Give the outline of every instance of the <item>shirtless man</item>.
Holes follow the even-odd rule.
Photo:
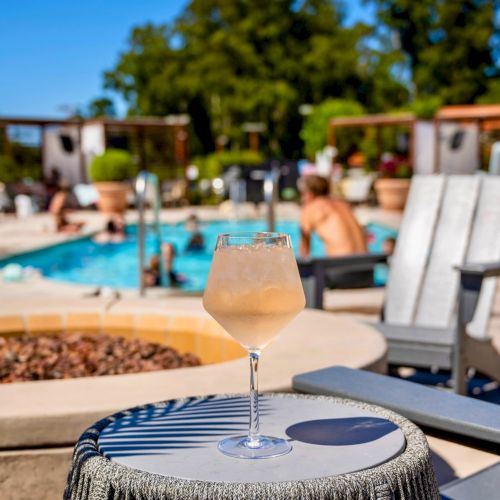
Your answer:
[[[299,253],[303,258],[310,254],[310,243],[312,232],[315,231],[325,244],[328,256],[342,256],[367,252],[366,238],[363,230],[357,221],[348,204],[343,201],[331,199],[329,195],[329,183],[325,178],[313,175],[303,177],[301,193],[302,202],[301,225],[301,240]]]

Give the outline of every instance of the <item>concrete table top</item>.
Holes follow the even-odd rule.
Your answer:
[[[290,395],[282,397],[260,397],[261,434],[287,439],[292,444],[292,452],[280,457],[262,460],[244,460],[225,456],[217,448],[217,442],[229,436],[246,435],[249,406],[249,397],[236,396],[206,397],[188,401],[176,400],[155,408],[148,408],[116,420],[108,425],[100,434],[98,444],[101,453],[114,462],[149,473],[203,481],[221,481],[246,483],[303,480],[354,472],[384,463],[400,453],[406,447],[406,440],[400,428],[392,422],[370,411],[331,400],[303,398]]]

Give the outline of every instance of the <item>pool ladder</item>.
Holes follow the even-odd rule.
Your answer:
[[[164,260],[162,254],[162,244],[160,214],[161,208],[161,197],[158,176],[147,171],[141,171],[138,175],[135,182],[136,206],[139,216],[137,230],[138,254],[139,294],[144,297],[146,288],[144,277],[144,269],[146,268],[145,257],[145,241],[146,231],[145,214],[148,188],[152,188],[153,192],[153,208],[154,212],[153,227],[156,236],[157,254],[159,257],[160,286],[167,286],[168,283]]]

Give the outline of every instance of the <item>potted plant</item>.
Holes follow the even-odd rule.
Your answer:
[[[107,213],[121,213],[125,211],[127,204],[127,195],[130,189],[129,185],[126,181],[135,175],[137,170],[132,157],[128,151],[113,149],[109,149],[104,153],[94,158],[90,166],[89,174],[99,195],[98,206],[101,211]]]
[[[387,210],[394,210],[401,211],[404,209],[410,186],[410,179],[412,172],[408,162],[400,159],[389,153],[385,153],[379,165],[380,178],[376,180],[374,186],[379,204],[383,208]]]
[[[364,154],[360,152],[356,152],[348,158],[348,168],[345,175],[341,181],[340,185],[343,196],[349,203],[360,203],[365,202],[368,200],[373,182],[376,176],[366,165],[366,159]]]

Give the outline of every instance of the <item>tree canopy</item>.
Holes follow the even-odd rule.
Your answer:
[[[500,31],[494,20],[499,6],[497,0],[419,0],[418,2],[409,0],[375,0],[378,8],[378,15],[383,27],[394,30],[398,37],[399,46],[407,57],[412,81],[418,96],[438,95],[445,104],[462,104],[471,103],[494,87],[498,85],[500,48]]]
[[[301,154],[303,145],[299,133],[304,121],[298,109],[304,103],[317,105],[329,98],[355,100],[369,112],[382,112],[407,104],[414,89],[418,98],[435,95],[445,103],[472,102],[482,96],[492,99],[500,92],[498,82],[497,28],[494,24],[495,0],[365,0],[377,7],[377,23],[373,27],[361,23],[346,26],[345,8],[349,3],[335,0],[192,0],[172,25],[147,24],[133,28],[126,50],[120,54],[116,66],[105,74],[105,87],[121,94],[128,104],[130,115],[164,115],[174,113],[190,113],[194,138],[191,147],[194,154],[213,151],[217,141],[228,143],[229,147],[246,148],[248,140],[243,125],[247,122],[264,124],[261,144],[269,155],[295,157]],[[400,46],[394,43],[397,32]]]
[[[246,122],[265,123],[264,144],[272,155],[296,156],[301,148],[299,133],[302,121],[298,109],[302,103],[318,104],[328,97],[345,97],[358,100],[370,110],[406,99],[406,90],[393,77],[388,66],[384,70],[378,62],[382,55],[362,42],[372,31],[361,23],[347,28],[343,25],[344,14],[338,3],[327,0],[308,0],[301,2],[285,0],[193,0],[172,27],[148,25],[134,28],[130,37],[128,50],[121,54],[116,67],[105,75],[106,87],[121,93],[130,105],[130,113],[156,115],[179,112],[191,114],[195,132],[204,151],[212,150],[218,137],[226,137],[232,145],[244,147],[246,139],[242,125]],[[373,91],[384,87],[384,97]]]
[[[94,99],[89,103],[85,112],[85,116],[89,118],[110,117],[116,117],[116,112],[113,101],[109,97],[103,96],[105,97],[99,97]]]

